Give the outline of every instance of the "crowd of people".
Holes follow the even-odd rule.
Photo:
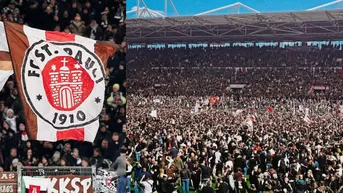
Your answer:
[[[145,96],[164,95],[171,96],[220,96],[224,93],[228,93],[235,94],[242,98],[258,97],[277,98],[319,98],[317,90],[312,90],[313,86],[324,86],[330,88],[325,92],[320,92],[320,97],[329,100],[342,100],[342,86],[343,81],[342,60],[342,54],[338,47],[328,46],[321,49],[310,47],[295,48],[289,47],[284,48],[266,47],[256,47],[193,48],[155,49],[144,48],[138,49],[130,49],[131,54],[127,57],[130,64],[129,72],[130,76],[131,94],[142,94]],[[232,84],[247,85],[242,89],[229,89]],[[151,56],[152,60],[148,60]]]
[[[126,0],[75,0],[71,1],[67,0],[0,0],[0,11],[0,20],[15,22],[28,25],[35,28],[51,31],[57,31],[75,34],[98,40],[114,40],[119,44],[124,40],[126,29]]]
[[[88,142],[76,141],[60,141],[55,143],[51,142],[30,140],[27,131],[26,122],[21,101],[14,77],[10,77],[3,89],[0,92],[0,171],[9,171],[16,172],[19,165],[24,166],[80,166],[85,167],[93,165],[99,167],[105,164],[111,165],[120,154],[120,149],[118,141],[122,139],[122,134],[126,126],[126,55],[125,24],[126,0],[81,0],[77,1],[55,0],[31,0],[27,1],[17,0],[5,1],[0,1],[1,9],[0,21],[9,21],[18,23],[45,30],[51,30],[75,34],[101,41],[113,41],[120,46],[116,53],[108,59],[106,74],[106,91],[103,111],[100,116],[100,127],[96,139],[93,144]]]
[[[128,157],[131,171],[127,176],[134,176],[134,192],[141,192],[140,182],[152,180],[149,188],[162,193],[175,191],[173,187],[180,186],[179,191],[184,192],[194,191],[207,193],[248,192],[341,192],[343,183],[342,167],[343,155],[341,150],[343,146],[342,105],[342,84],[343,79],[340,47],[327,46],[320,49],[315,47],[289,47],[285,48],[269,47],[177,48],[153,49],[149,48],[131,49],[128,58],[128,75],[130,87],[128,98],[127,114],[128,124],[126,133],[129,139],[132,155]]]
[[[133,192],[138,193],[166,193],[178,191],[185,193],[192,191],[205,193],[250,192],[341,192],[343,183],[343,143],[342,88],[343,78],[342,63],[343,55],[339,46],[327,46],[321,47],[298,46],[282,48],[269,46],[231,47],[164,48],[160,49],[141,48],[129,50],[129,56],[126,60],[125,25],[126,0],[120,0],[81,0],[72,2],[64,0],[14,1],[1,1],[1,20],[11,21],[46,30],[53,30],[76,34],[98,40],[114,41],[122,47],[110,58],[107,65],[107,82],[106,99],[97,136],[93,143],[74,141],[60,141],[55,143],[29,140],[20,97],[12,76],[0,93],[0,171],[16,171],[18,166],[78,166],[85,167],[93,165],[98,168],[113,169],[117,174],[117,193]],[[130,91],[126,96],[126,73],[127,63]]]

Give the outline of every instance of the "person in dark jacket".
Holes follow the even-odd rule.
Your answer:
[[[95,165],[97,167],[95,168],[100,168],[103,162],[103,158],[102,158],[100,149],[96,148],[95,150],[94,148],[94,152],[93,155],[90,160],[91,165]]]
[[[296,192],[299,193],[303,193],[307,190],[307,186],[305,180],[304,180],[302,175],[299,175],[299,179],[297,180],[296,187]]]
[[[191,172],[190,171],[187,164],[185,164],[185,167],[181,170],[181,174],[180,178],[181,176],[182,188],[182,193],[189,193],[190,189]]]
[[[219,180],[219,184],[218,182],[217,186],[218,187],[216,191],[218,193],[228,193],[230,188],[228,183],[222,180],[224,179],[220,178]]]
[[[211,187],[211,183],[209,182],[208,182],[205,187],[202,188],[201,193],[214,193],[214,189]]]

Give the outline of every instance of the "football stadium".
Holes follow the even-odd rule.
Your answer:
[[[244,193],[253,192],[278,193],[343,192],[343,96],[343,34],[343,0],[294,1],[290,0],[282,2],[224,1],[139,0],[135,1],[117,0],[0,0],[0,193],[7,193],[156,193]],[[127,78],[130,86],[127,91]]]
[[[127,113],[128,127],[133,136],[142,140],[135,150],[143,170],[149,171],[150,165],[158,164],[159,173],[143,178],[155,186],[157,192],[220,192],[341,192],[343,183],[342,178],[342,95],[343,76],[342,65],[342,47],[340,25],[342,15],[341,0],[311,7],[297,11],[283,11],[263,12],[252,6],[238,2],[189,16],[179,16],[176,5],[167,1],[164,11],[159,12],[148,7],[133,9],[126,14],[137,14],[127,21],[127,34],[129,45],[127,60],[127,72],[129,83]],[[193,10],[201,3],[194,2]],[[147,1],[144,5],[151,6]],[[166,12],[174,15],[169,17]]]

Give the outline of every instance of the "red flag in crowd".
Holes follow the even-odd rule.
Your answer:
[[[267,109],[270,113],[272,113],[274,109],[272,108],[274,107],[268,106]]]

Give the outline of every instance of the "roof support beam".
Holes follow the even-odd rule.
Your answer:
[[[333,1],[322,5],[311,8],[306,10],[306,11],[310,11],[319,10],[326,7],[336,4],[341,3],[343,2],[343,0],[335,0],[337,1]]]
[[[195,16],[205,15],[213,13],[227,9],[231,8],[236,9],[242,7],[254,13],[260,13],[260,12],[254,9],[239,2],[238,2],[231,4],[221,7],[207,11],[200,13],[196,14]]]

